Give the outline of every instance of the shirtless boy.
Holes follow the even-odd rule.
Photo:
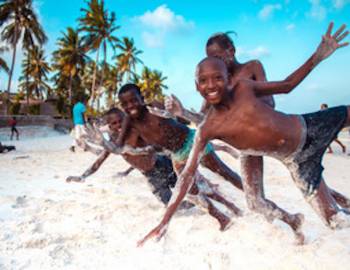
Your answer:
[[[305,115],[289,115],[275,111],[260,100],[258,96],[288,93],[296,87],[311,71],[315,66],[330,55],[338,48],[348,45],[348,43],[338,44],[349,32],[342,33],[346,26],[344,25],[331,37],[333,23],[328,29],[315,53],[298,69],[283,81],[277,82],[258,82],[250,80],[242,80],[236,83],[231,91],[227,69],[224,62],[217,58],[207,58],[201,61],[197,67],[196,74],[196,86],[201,95],[212,105],[210,109],[196,134],[195,143],[185,168],[179,177],[178,185],[180,185],[179,193],[174,195],[160,224],[156,227],[139,242],[140,246],[151,237],[162,236],[165,232],[166,226],[193,182],[193,176],[197,168],[202,154],[208,141],[218,138],[240,150],[243,154],[254,155],[269,155],[282,161],[290,171],[293,178],[307,200],[329,227],[334,228],[341,225],[340,218],[344,218],[345,223],[350,223],[349,214],[349,209],[340,209],[330,192],[322,177],[322,158],[327,147],[343,127],[350,125],[350,107],[343,106]],[[285,211],[256,191],[263,183],[252,181],[243,181],[245,193],[249,208],[261,213],[270,220],[277,218],[285,222],[293,229],[299,243],[303,243],[304,237],[301,231],[302,215],[298,214],[292,215]],[[245,175],[252,172],[243,167],[242,171],[244,180],[249,178]],[[349,199],[343,203],[339,200],[338,205],[349,208]]]
[[[153,194],[165,205],[168,203],[172,195],[171,188],[174,187],[177,179],[176,174],[173,170],[172,164],[170,159],[163,155],[154,154],[154,153],[138,155],[123,153],[122,156],[132,167],[121,175],[126,176],[133,168],[137,168],[147,179],[152,189]],[[122,122],[125,114],[117,108],[111,108],[105,115],[111,134],[112,140],[117,138],[122,126]],[[90,168],[89,168],[80,176],[71,176],[67,178],[67,182],[75,181],[76,182],[82,182],[89,176],[97,171],[102,164],[111,153],[105,149],[103,152]],[[145,145],[142,139],[138,136],[136,132],[130,130],[126,135],[125,143],[135,148],[138,147],[144,147]]]
[[[257,60],[252,60],[241,64],[237,59],[235,54],[236,50],[234,43],[227,33],[218,33],[211,36],[206,43],[206,53],[208,57],[216,57],[222,59],[226,64],[230,78],[231,84],[243,79],[248,79],[256,81],[266,81],[266,75],[262,63]],[[173,94],[172,97],[165,100],[166,109],[176,116],[184,117],[197,124],[199,124],[203,120],[205,113],[210,109],[210,103],[206,101],[203,103],[200,114],[189,111],[183,108],[181,103]],[[241,165],[251,171],[251,173],[245,177],[255,178],[257,179],[248,179],[248,181],[256,181],[263,182],[263,158],[260,156],[245,155],[241,157]],[[274,108],[275,104],[274,100],[272,96],[260,96],[259,98],[266,104]],[[231,149],[225,149],[226,152]]]

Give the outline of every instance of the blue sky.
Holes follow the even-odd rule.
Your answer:
[[[115,35],[133,37],[137,48],[143,51],[141,58],[148,67],[162,71],[168,78],[166,82],[169,87],[165,94],[175,93],[187,106],[199,109],[202,99],[195,89],[194,78],[195,65],[205,56],[205,44],[208,37],[215,32],[233,30],[237,33],[233,38],[237,48],[237,58],[241,63],[253,59],[259,59],[264,65],[268,80],[280,80],[285,78],[308,58],[315,50],[330,21],[334,21],[337,28],[343,23],[349,24],[350,0],[302,0],[268,1],[253,0],[239,1],[226,0],[218,1],[148,1],[126,0],[105,0],[106,7],[117,14],[117,22],[121,27]],[[320,103],[327,103],[331,106],[342,104],[350,104],[350,45],[338,51],[314,70],[292,94],[276,96],[277,109],[291,113],[300,113],[318,110]],[[43,26],[50,40],[45,47],[48,56],[55,48],[56,40],[68,26],[77,27],[77,19],[81,14],[80,9],[87,5],[83,0],[37,1],[33,0]],[[4,89],[7,84],[7,79],[0,73],[0,88]],[[17,60],[15,80],[20,72],[20,56]],[[10,60],[9,54],[5,59]]]

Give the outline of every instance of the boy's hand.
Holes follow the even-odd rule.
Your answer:
[[[156,240],[159,241],[166,232],[166,225],[164,225],[161,223],[151,231],[141,240],[137,242],[137,247],[142,247],[146,241],[147,241],[152,238],[156,237]]]
[[[97,126],[93,126],[89,124],[86,124],[84,128],[85,128],[85,130],[86,134],[82,135],[82,138],[88,141],[89,142],[102,146],[104,145],[105,138],[104,138],[102,133],[98,128]]]
[[[165,106],[166,110],[170,112],[172,115],[177,116],[183,116],[183,112],[184,110],[182,104],[178,98],[174,95],[173,94],[169,97],[166,97],[165,100]]]
[[[68,178],[67,176],[66,182],[78,182],[80,183],[85,182],[84,178],[83,178],[79,176],[69,176]]]
[[[339,43],[349,34],[349,30],[344,32],[346,25],[344,24],[332,35],[331,36],[334,23],[332,22],[331,22],[328,27],[326,34],[322,36],[322,40],[316,51],[315,56],[316,56],[315,60],[315,64],[317,64],[328,57],[336,50],[339,48],[349,45],[349,42]]]

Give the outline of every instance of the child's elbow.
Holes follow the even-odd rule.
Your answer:
[[[288,82],[283,83],[283,85],[281,87],[281,93],[287,94],[291,92],[293,90],[294,86],[292,82],[286,81]]]

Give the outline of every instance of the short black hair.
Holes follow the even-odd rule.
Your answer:
[[[129,83],[124,85],[119,89],[118,93],[118,97],[119,97],[123,94],[127,92],[135,90],[134,91],[143,98],[142,93],[141,95],[141,91],[140,88],[135,84]]]
[[[105,117],[110,115],[113,114],[117,114],[123,116],[124,116],[124,113],[118,108],[114,107],[110,109],[104,114]]]
[[[218,44],[221,48],[226,49],[228,49],[232,47],[236,51],[235,46],[233,41],[229,35],[231,33],[236,33],[234,32],[229,32],[223,33],[225,32],[220,32],[212,35],[208,40],[206,44],[206,46],[207,48],[213,44]]]

